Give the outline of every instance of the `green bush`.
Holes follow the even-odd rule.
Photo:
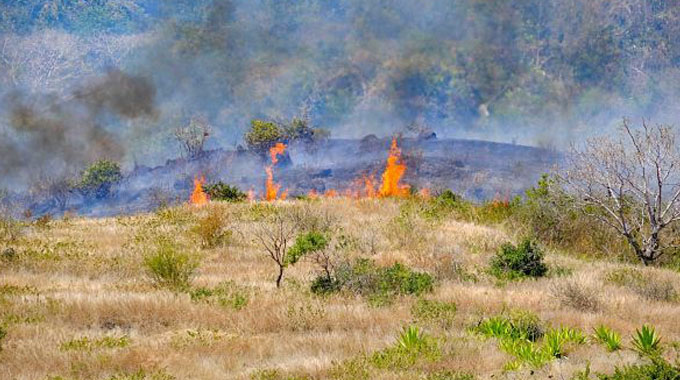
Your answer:
[[[208,184],[204,186],[204,190],[211,200],[216,201],[241,202],[247,200],[247,194],[242,191],[236,186],[231,186],[220,181],[216,183],[212,184]]]
[[[495,257],[491,260],[491,273],[495,276],[502,279],[512,279],[528,277],[540,277],[545,275],[548,269],[543,260],[543,251],[530,239],[525,239],[517,246],[507,243],[501,246]]]
[[[371,362],[375,367],[385,369],[408,369],[421,360],[432,362],[437,360],[442,356],[436,340],[430,336],[423,333],[417,326],[409,326],[402,331],[397,340],[393,346],[374,353],[371,357]]]
[[[157,286],[169,288],[175,290],[182,290],[187,289],[190,285],[190,280],[199,264],[197,260],[190,255],[179,251],[179,248],[172,242],[166,239],[160,239],[154,252],[147,254],[144,260],[144,264],[150,277]]]
[[[269,149],[277,143],[283,141],[284,137],[284,131],[276,123],[260,120],[252,120],[250,128],[245,135],[244,139],[249,149],[259,154],[265,155]]]
[[[643,325],[641,329],[636,330],[636,334],[632,338],[631,342],[635,351],[644,356],[654,356],[660,354],[662,349],[660,336],[655,332],[655,328],[653,326]]]
[[[189,293],[192,301],[197,302],[201,302],[209,304],[215,304],[224,307],[228,307],[237,310],[243,309],[248,303],[248,294],[246,290],[238,286],[232,281],[220,282],[216,287],[212,288],[202,287],[193,289]]]
[[[232,233],[225,228],[226,218],[223,211],[216,208],[209,211],[207,216],[199,219],[197,223],[191,230],[199,239],[200,243],[203,248],[215,248],[225,243],[230,238]]]
[[[539,318],[535,314],[524,311],[514,311],[507,314],[501,314],[484,319],[477,324],[472,330],[488,338],[492,337],[500,339],[523,340],[528,340],[534,342],[541,338],[544,334],[544,328]]]
[[[601,325],[594,329],[593,336],[597,341],[601,343],[606,347],[608,351],[612,352],[621,349],[621,335],[604,325]]]
[[[411,312],[415,320],[418,322],[438,325],[444,328],[449,328],[453,324],[453,320],[456,314],[457,308],[455,303],[451,302],[445,302],[433,300],[420,299],[411,307]]]
[[[428,273],[414,271],[400,263],[396,263],[389,267],[379,267],[370,259],[359,259],[351,264],[345,264],[336,269],[336,280],[339,284],[339,288],[368,297],[369,301],[377,306],[390,303],[395,295],[419,295],[434,290],[434,278]]]
[[[99,160],[94,163],[83,172],[79,184],[79,188],[85,195],[94,197],[98,199],[103,199],[110,196],[112,186],[117,183],[123,178],[119,164],[115,162],[107,160]]]
[[[680,368],[673,366],[661,358],[656,357],[651,359],[651,363],[640,365],[635,365],[625,366],[621,368],[616,367],[614,374],[609,375],[599,374],[598,377],[599,380],[675,380],[680,379]]]

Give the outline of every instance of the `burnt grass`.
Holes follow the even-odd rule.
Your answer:
[[[399,140],[402,156],[408,168],[402,181],[418,189],[426,187],[434,191],[450,189],[472,200],[506,199],[521,194],[536,182],[542,173],[548,172],[559,160],[559,153],[552,150],[526,146],[475,140],[441,139],[433,137],[427,139],[405,138]],[[246,191],[253,189],[257,195],[262,193],[265,180],[264,168],[267,163],[264,158],[244,150],[218,149],[204,152],[200,158],[169,160],[163,165],[154,168],[139,166],[127,173],[122,181],[114,187],[110,199],[92,201],[74,192],[66,210],[59,210],[51,199],[36,200],[25,197],[17,197],[17,202],[34,215],[52,214],[58,215],[66,211],[89,216],[106,216],[149,211],[161,206],[181,203],[188,199],[195,176],[204,176],[208,183],[222,181]],[[320,193],[334,188],[340,195],[364,175],[372,175],[379,182],[388,153],[390,140],[371,136],[361,139],[333,139],[314,145],[292,144],[275,168],[275,181],[293,197],[306,194],[313,189]]]

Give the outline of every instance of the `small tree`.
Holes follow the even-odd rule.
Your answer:
[[[266,222],[260,225],[255,234],[256,240],[260,242],[272,260],[276,263],[278,270],[278,274],[276,280],[276,285],[279,289],[283,278],[285,268],[290,264],[289,249],[289,244],[297,230],[297,225],[289,215],[279,212],[270,216]]]
[[[673,127],[660,125],[650,126],[643,121],[641,130],[633,130],[625,118],[618,138],[600,137],[588,139],[583,146],[573,148],[568,158],[566,167],[559,177],[576,204],[589,215],[608,225],[624,237],[640,260],[646,265],[653,263],[670,248],[663,240],[661,234],[669,226],[680,220],[680,153],[676,144],[676,135]]]
[[[245,134],[244,138],[248,148],[258,154],[262,155],[266,155],[270,148],[278,142],[281,142],[284,138],[283,130],[279,126],[277,123],[260,120],[252,120],[250,130]]]
[[[175,130],[174,135],[179,144],[181,149],[188,159],[192,159],[200,157],[203,153],[205,143],[209,136],[212,130],[211,126],[205,118],[201,116],[194,116],[186,126],[179,127]]]
[[[121,169],[118,163],[107,160],[99,160],[94,163],[83,172],[81,178],[79,185],[80,190],[87,196],[93,196],[98,199],[103,199],[108,197],[111,193],[111,187],[122,179]]]

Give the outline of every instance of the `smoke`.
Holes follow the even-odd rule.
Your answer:
[[[155,89],[151,82],[145,78],[129,75],[118,70],[112,70],[103,76],[95,78],[64,98],[52,95],[32,96],[15,91],[5,97],[9,115],[8,130],[0,141],[0,150],[3,158],[0,162],[0,173],[9,184],[26,185],[38,175],[46,174],[55,178],[84,166],[98,159],[108,159],[119,160],[125,156],[126,150],[118,135],[106,127],[113,120],[153,117],[156,113],[154,104]]]

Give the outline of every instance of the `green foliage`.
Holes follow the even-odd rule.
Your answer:
[[[239,202],[245,201],[247,198],[247,194],[242,191],[237,187],[226,184],[221,181],[213,184],[207,184],[204,186],[204,190],[211,200],[216,201]]]
[[[508,339],[513,340],[528,340],[534,342],[541,338],[544,334],[544,328],[539,318],[535,314],[524,311],[514,311],[508,314],[501,314],[484,319],[472,330],[488,338]]]
[[[662,349],[660,336],[655,332],[655,328],[653,326],[643,325],[641,329],[636,329],[636,334],[632,337],[631,342],[635,351],[644,356],[654,356],[660,354]]]
[[[94,163],[83,172],[79,183],[79,187],[84,194],[100,199],[106,198],[110,196],[112,186],[117,183],[123,178],[122,175],[121,169],[118,163],[107,160],[99,160]]]
[[[445,302],[433,300],[420,299],[411,307],[411,312],[416,322],[426,323],[440,326],[443,328],[448,328],[452,326],[457,309],[456,304],[452,302]]]
[[[429,335],[425,334],[416,326],[410,326],[403,329],[396,341],[394,346],[384,349],[373,354],[370,359],[371,363],[378,368],[401,369],[406,369],[411,367],[417,362],[421,360],[432,362],[437,360],[442,356],[437,341]]]
[[[437,196],[432,198],[427,201],[426,206],[423,211],[423,215],[428,219],[435,220],[440,220],[450,215],[457,215],[461,216],[465,214],[469,214],[472,204],[466,201],[459,195],[455,193],[451,190],[447,189]]]
[[[2,351],[2,341],[6,338],[7,334],[7,331],[5,327],[1,325],[0,326],[0,351]]]
[[[680,368],[673,366],[663,359],[658,357],[651,357],[651,363],[639,365],[631,365],[620,368],[616,367],[614,374],[608,375],[602,374],[598,374],[598,380],[675,380],[680,379]]]
[[[345,264],[336,270],[336,279],[340,284],[340,288],[368,297],[369,301],[376,305],[389,304],[396,295],[419,295],[434,290],[434,278],[427,273],[413,271],[399,262],[389,267],[377,267],[370,259],[358,259],[351,265]]]
[[[130,340],[128,336],[124,335],[125,336],[117,337],[105,336],[97,339],[93,339],[86,337],[71,340],[64,342],[60,345],[60,350],[65,351],[91,351],[97,349],[103,349],[122,348],[126,347],[130,344]]]
[[[621,338],[620,334],[619,334],[608,327],[603,325],[594,328],[593,336],[597,341],[601,343],[606,347],[608,351],[612,352],[621,349]]]
[[[146,254],[144,260],[144,264],[147,270],[149,276],[156,285],[160,287],[165,287],[174,290],[183,290],[189,288],[190,284],[190,280],[199,264],[197,259],[190,255],[180,251],[178,246],[173,242],[168,239],[162,239],[158,240],[155,250]]]
[[[495,276],[502,279],[514,279],[528,277],[540,277],[545,275],[548,269],[543,260],[543,253],[536,243],[529,239],[525,239],[517,246],[507,243],[501,246],[495,257],[491,260],[491,273]]]
[[[475,380],[475,376],[473,374],[462,372],[447,370],[439,371],[428,374],[425,378],[425,380]]]
[[[244,139],[249,149],[259,154],[266,154],[270,148],[274,146],[278,142],[283,141],[284,137],[283,131],[276,123],[260,120],[251,120],[251,126],[247,133],[245,134]]]
[[[204,248],[215,248],[225,243],[231,236],[232,232],[226,229],[225,224],[226,224],[224,212],[220,209],[210,209],[206,216],[198,220],[197,224],[190,230],[199,238],[201,246]]]
[[[545,334],[543,340],[543,348],[551,357],[560,358],[566,354],[567,350],[567,345],[571,343],[576,344],[583,344],[586,342],[586,338],[581,330],[567,327],[561,327],[557,329],[549,329]]]
[[[308,254],[321,251],[328,247],[330,240],[326,234],[316,231],[312,231],[299,235],[296,240],[289,250],[287,258],[289,264],[295,264],[303,257]]]
[[[202,287],[196,288],[188,291],[192,301],[206,303],[212,305],[217,305],[223,307],[228,307],[236,310],[240,310],[247,306],[249,299],[247,290],[237,285],[232,281],[227,281],[219,283],[215,288]]]

